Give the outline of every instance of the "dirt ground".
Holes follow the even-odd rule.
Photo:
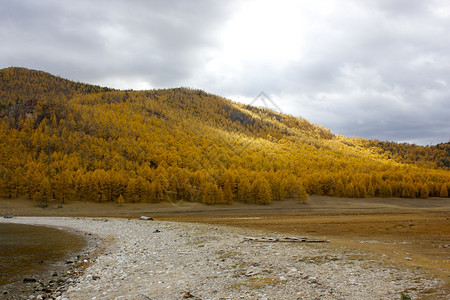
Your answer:
[[[338,246],[369,251],[380,255],[380,262],[387,265],[399,265],[416,268],[446,281],[448,285],[444,289],[450,290],[450,198],[414,199],[359,199],[320,197],[311,197],[310,201],[305,204],[292,200],[275,201],[271,205],[239,204],[207,206],[199,204],[180,202],[175,203],[145,204],[86,203],[82,202],[52,203],[45,209],[40,208],[34,203],[24,199],[0,199],[0,215],[117,217],[132,218],[144,215],[163,220],[194,222],[263,229],[269,231],[268,235],[276,233],[284,235],[324,238]]]

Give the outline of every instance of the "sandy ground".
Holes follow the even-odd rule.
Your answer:
[[[444,299],[448,296],[441,289],[443,281],[428,275],[420,269],[383,263],[383,257],[374,253],[341,247],[331,243],[310,244],[302,243],[265,243],[245,241],[245,237],[278,237],[283,235],[263,230],[181,222],[147,221],[109,218],[25,217],[17,217],[0,221],[53,226],[76,229],[103,238],[102,251],[59,299],[249,299],[401,299],[402,295],[417,298]]]
[[[318,196],[312,196],[310,201],[305,204],[292,199],[287,199],[280,201],[274,201],[269,205],[233,203],[229,205],[205,205],[197,203],[182,202],[144,203],[126,203],[122,205],[109,202],[100,203],[92,202],[82,202],[74,201],[63,203],[56,201],[49,202],[47,208],[38,207],[37,203],[26,199],[8,199],[0,198],[0,215],[33,216],[62,216],[85,217],[138,217],[143,214],[150,214],[155,217],[161,218],[166,217],[185,217],[210,216],[223,217],[283,215],[296,214],[322,216],[357,214],[373,215],[422,213],[427,212],[450,212],[450,198],[409,199],[389,198],[337,198]]]

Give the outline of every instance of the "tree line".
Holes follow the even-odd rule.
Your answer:
[[[17,80],[17,87],[36,84],[37,90],[45,90],[37,97],[33,92],[20,92],[21,102],[2,108],[0,127],[0,194],[7,198],[25,197],[44,203],[55,199],[62,202],[75,200],[101,202],[116,201],[121,197],[127,202],[191,201],[209,204],[239,202],[267,204],[287,197],[296,197],[303,201],[311,194],[339,197],[448,197],[450,171],[435,166],[402,163],[386,156],[386,152],[362,139],[353,139],[333,135],[330,131],[300,118],[238,103],[200,91],[185,88],[143,91],[119,91],[79,86],[72,87],[66,82],[60,90],[55,83],[52,89],[38,87],[53,80],[47,73],[39,75],[50,77],[46,80]],[[9,81],[7,95],[14,98],[14,85]]]

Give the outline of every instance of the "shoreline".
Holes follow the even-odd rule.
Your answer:
[[[97,245],[97,255],[73,281],[58,299],[180,299],[190,295],[198,299],[239,298],[300,298],[343,299],[356,298],[373,299],[401,297],[402,293],[414,299],[429,294],[433,299],[445,298],[445,292],[440,292],[441,280],[430,277],[416,269],[391,266],[383,263],[383,258],[367,252],[339,247],[332,244],[272,243],[260,243],[243,240],[248,236],[276,236],[276,232],[212,225],[159,221],[146,221],[109,218],[16,217],[2,221],[70,228],[89,234],[97,234],[100,241]]]
[[[16,216],[9,221],[3,222],[0,219],[0,223],[22,224],[40,227],[46,227],[56,229],[82,238],[85,242],[85,246],[78,250],[68,249],[65,255],[57,261],[47,263],[43,268],[36,270],[29,274],[24,274],[21,280],[2,285],[0,292],[3,299],[28,299],[31,295],[38,299],[56,299],[66,292],[70,285],[74,283],[82,274],[84,268],[92,261],[99,246],[102,242],[100,238],[81,230],[65,226],[41,224],[35,224],[35,222],[22,222],[24,221],[15,222]]]

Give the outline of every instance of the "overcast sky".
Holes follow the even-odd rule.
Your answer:
[[[201,89],[237,101],[263,106],[263,102],[254,98],[263,90],[275,104],[272,108],[301,117],[328,128],[337,134],[426,145],[450,141],[450,0],[349,0],[247,1],[129,0],[125,1],[103,0],[90,1],[84,0],[0,0],[0,68],[16,66],[42,70],[73,80],[124,89],[166,88],[183,86]]]

